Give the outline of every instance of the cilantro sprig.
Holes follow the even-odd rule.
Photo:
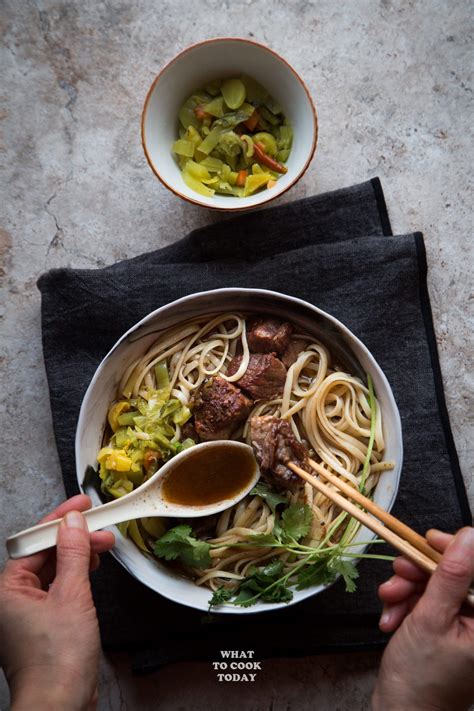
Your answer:
[[[315,548],[299,542],[309,532],[312,521],[312,511],[308,505],[296,504],[287,507],[283,513],[280,522],[271,533],[249,536],[245,542],[229,544],[231,548],[273,548],[276,552],[282,549],[292,554],[294,566],[285,573],[283,561],[276,557],[264,566],[253,566],[246,577],[233,589],[222,586],[214,592],[209,602],[210,608],[226,603],[244,607],[248,607],[259,601],[275,603],[290,602],[293,598],[293,587],[300,590],[317,585],[334,583],[339,576],[343,578],[347,592],[355,592],[358,572],[350,558],[371,558],[393,560],[392,556],[354,553],[350,551],[351,547],[364,544],[346,542],[342,539],[338,544],[330,544],[330,539],[344,520],[342,514],[337,518],[322,541]],[[200,568],[210,567],[212,563],[210,552],[213,548],[220,548],[223,544],[211,544],[193,537],[191,526],[180,525],[171,529],[156,542],[154,549],[155,555],[166,560],[178,560],[188,566]]]
[[[335,581],[338,575],[342,576],[345,583],[346,592],[354,592],[356,588],[355,580],[359,575],[358,571],[354,564],[338,556],[327,556],[305,566],[300,572],[297,578],[296,590],[301,590],[316,585],[329,584]]]
[[[309,533],[313,518],[313,512],[310,506],[306,504],[299,503],[291,505],[283,511],[281,519],[281,526],[283,538],[298,541]]]
[[[178,525],[168,531],[156,541],[154,548],[155,555],[168,561],[178,560],[185,565],[192,567],[205,568],[209,567],[212,563],[209,551],[211,547],[207,542],[198,539],[193,536],[191,526],[187,525]]]
[[[278,506],[283,504],[286,506],[289,504],[287,498],[277,493],[272,491],[267,485],[262,482],[258,482],[254,488],[250,491],[250,495],[256,496],[260,496],[269,506],[274,514]]]
[[[355,580],[359,573],[349,558],[362,556],[350,552],[351,546],[360,544],[345,543],[333,545],[328,541],[342,522],[342,516],[335,522],[317,548],[299,542],[309,533],[313,515],[311,508],[304,504],[295,504],[287,507],[282,514],[280,521],[271,534],[257,534],[249,537],[245,542],[232,544],[232,548],[255,546],[261,548],[282,549],[293,554],[294,566],[285,573],[283,561],[277,558],[262,567],[254,566],[236,588],[232,590],[223,586],[214,592],[209,602],[210,608],[225,603],[248,607],[260,600],[264,602],[290,602],[293,598],[293,585],[298,591],[316,585],[333,583],[341,575],[347,592],[353,592],[356,588]],[[365,557],[387,558],[387,556],[368,555]]]
[[[235,590],[223,586],[214,592],[209,602],[209,608],[225,603],[248,607],[260,600],[266,602],[290,602],[293,598],[293,586],[299,591],[317,585],[325,585],[334,583],[340,575],[344,582],[346,592],[354,592],[356,588],[356,580],[359,575],[358,571],[351,559],[369,558],[393,561],[393,556],[370,554],[351,553],[349,549],[353,546],[366,545],[363,543],[343,545],[338,544],[324,548],[319,547],[315,549],[297,544],[291,544],[283,547],[302,554],[302,549],[306,549],[299,561],[287,573],[283,572],[283,561],[276,559],[264,567],[254,567]],[[381,539],[369,543],[385,543]]]

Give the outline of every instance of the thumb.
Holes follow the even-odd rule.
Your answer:
[[[427,585],[426,590],[419,603],[420,612],[431,619],[437,626],[448,627],[455,615],[458,614],[474,578],[474,528],[466,528],[460,530],[449,544],[438,566]]]
[[[70,511],[64,517],[58,528],[56,557],[57,561],[56,568],[56,576],[53,584],[55,589],[64,592],[68,595],[73,594],[85,584],[89,585],[89,569],[91,552],[90,539],[86,519],[77,511]]]

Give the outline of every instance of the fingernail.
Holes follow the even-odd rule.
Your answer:
[[[471,553],[474,546],[474,528],[464,528],[460,533],[458,537],[458,541],[460,546],[466,554]]]
[[[85,530],[87,527],[86,522],[83,516],[79,512],[75,511],[71,511],[66,514],[64,518],[64,522],[68,528],[77,528]]]
[[[381,586],[385,587],[389,587],[393,585],[394,581],[394,577],[391,577],[391,578],[384,582]]]
[[[472,559],[474,548],[474,528],[465,527],[458,532],[450,543],[446,551],[445,555],[449,555],[450,559],[462,562]]]
[[[384,611],[381,616],[380,621],[380,625],[387,625],[389,624],[392,617],[392,613],[389,611]]]

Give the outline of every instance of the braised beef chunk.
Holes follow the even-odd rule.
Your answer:
[[[274,318],[256,317],[248,320],[247,327],[247,338],[250,351],[254,353],[273,353],[281,354],[287,348],[291,334],[293,329],[291,324]]]
[[[262,476],[276,486],[293,490],[302,484],[301,478],[285,465],[291,460],[308,471],[308,451],[305,445],[299,442],[294,435],[288,422],[272,416],[253,417],[250,423],[250,437],[257,461],[262,472]]]
[[[250,412],[253,404],[251,400],[243,394],[239,388],[220,377],[216,376],[205,380],[198,389],[194,397],[194,427],[200,439],[206,441],[210,440],[227,439],[242,421],[246,419]]]
[[[273,354],[251,354],[246,372],[236,383],[240,387],[244,390],[255,400],[269,400],[282,394],[286,378],[286,370],[282,362]],[[242,361],[242,356],[235,356],[230,363],[228,367],[227,374],[232,375],[236,373]]]
[[[288,344],[281,356],[281,359],[285,366],[288,368],[296,361],[299,354],[304,351],[308,341],[301,339],[295,338],[297,339],[291,339]]]

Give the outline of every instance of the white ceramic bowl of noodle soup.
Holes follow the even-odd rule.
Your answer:
[[[141,120],[141,133],[144,152],[152,171],[168,189],[183,199],[209,208],[232,211],[250,209],[268,202],[284,193],[300,179],[308,167],[316,148],[318,130],[316,112],[309,91],[300,76],[283,58],[265,46],[249,40],[237,38],[215,38],[198,43],[184,50],[166,65],[153,81],[146,97]],[[186,185],[171,147],[178,136],[178,112],[185,100],[211,80],[241,75],[246,74],[257,80],[282,107],[284,115],[290,120],[294,132],[293,145],[287,162],[288,172],[279,178],[275,186],[244,198],[216,194],[211,197],[202,196]]]
[[[189,295],[153,311],[125,333],[101,362],[85,394],[80,412],[76,435],[76,466],[78,483],[81,489],[88,466],[97,467],[96,456],[101,446],[109,405],[115,399],[117,386],[128,365],[136,358],[144,354],[162,330],[179,324],[193,317],[224,312],[249,312],[271,314],[290,321],[320,340],[329,347],[336,361],[347,367],[350,373],[370,373],[381,410],[386,448],[383,459],[395,461],[395,469],[382,472],[373,498],[384,510],[390,510],[395,500],[401,471],[403,451],[400,416],[388,381],[380,367],[362,342],[335,318],[302,300],[272,291],[253,289],[227,288]],[[112,554],[132,576],[156,592],[173,601],[203,611],[207,610],[211,592],[207,587],[201,587],[175,573],[159,560],[142,553],[133,542],[113,527],[116,539]],[[258,603],[248,608],[226,605],[215,608],[216,613],[249,614],[286,607],[286,603]],[[299,602],[324,590],[328,586],[321,585],[295,592],[291,604]],[[354,542],[371,540],[376,536],[366,529],[360,529]],[[97,493],[88,489],[94,505],[102,503]],[[357,553],[363,550],[362,546],[352,549]]]

